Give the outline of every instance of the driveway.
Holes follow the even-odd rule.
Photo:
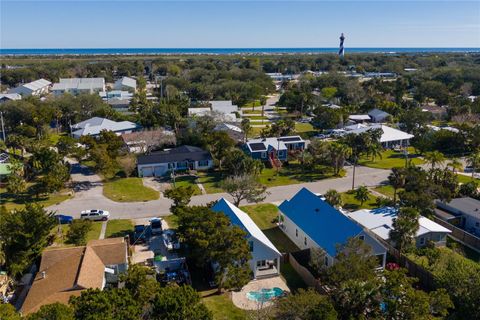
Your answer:
[[[112,219],[133,219],[169,215],[172,203],[170,199],[161,197],[160,199],[146,202],[129,202],[127,203],[115,202],[103,196],[103,185],[95,184],[89,189],[76,192],[73,198],[47,208],[48,210],[52,210],[78,218],[82,210],[89,209],[101,209],[109,211]],[[335,189],[340,192],[342,192],[350,190],[352,181],[352,167],[346,167],[347,176],[340,178],[322,180],[314,182],[268,188],[269,194],[263,202],[266,203],[277,203],[290,198],[302,188],[305,187],[316,193],[324,193],[329,189]],[[376,186],[387,180],[390,170],[377,169],[365,167],[357,167],[356,176],[356,186],[364,185],[369,186]],[[224,197],[229,200],[232,200],[229,194],[223,193],[211,194],[193,196],[190,205],[204,205],[208,203]],[[249,204],[243,201],[242,205]],[[75,179],[81,179],[80,175]]]

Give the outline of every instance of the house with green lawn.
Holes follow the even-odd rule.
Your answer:
[[[281,163],[289,160],[289,156],[292,156],[294,153],[303,151],[305,148],[305,141],[299,136],[284,136],[282,137],[272,137],[248,140],[243,147],[244,151],[254,159],[258,159],[264,162],[269,162],[273,167],[277,167],[281,166]]]

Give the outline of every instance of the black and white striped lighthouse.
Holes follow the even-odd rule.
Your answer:
[[[338,54],[340,58],[343,58],[344,56],[344,42],[345,38],[343,33],[341,33],[340,40],[340,45]]]

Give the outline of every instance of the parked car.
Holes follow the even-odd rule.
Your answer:
[[[152,235],[157,234],[161,234],[163,229],[162,228],[162,219],[160,218],[153,218],[151,219],[150,220],[150,225],[151,233]]]
[[[71,224],[73,221],[73,217],[71,216],[59,214],[58,214],[54,216],[58,223],[61,224]]]
[[[135,225],[134,230],[133,242],[136,243],[144,243],[147,239],[149,235],[150,231],[150,230],[149,226],[143,225]]]
[[[108,211],[95,209],[91,209],[89,210],[85,210],[81,212],[81,214],[80,218],[85,220],[98,221],[104,221],[108,220],[109,216],[110,215]]]
[[[163,230],[162,236],[164,244],[167,249],[167,250],[171,250],[175,249],[176,250],[180,249],[180,244],[177,237],[176,236],[175,231],[171,230],[172,229],[168,229],[164,231]]]

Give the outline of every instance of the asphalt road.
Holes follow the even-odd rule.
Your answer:
[[[89,172],[84,168],[75,167],[72,171],[72,180],[77,183],[88,186],[76,192],[73,198],[47,208],[49,210],[53,210],[59,213],[71,215],[78,218],[82,210],[89,209],[101,209],[109,211],[112,219],[133,219],[169,215],[170,211],[171,201],[161,196],[160,199],[146,202],[133,202],[125,203],[115,202],[103,196],[103,189],[98,176]],[[352,167],[346,167],[347,177],[322,180],[314,182],[268,188],[269,193],[263,203],[278,203],[290,198],[302,188],[305,187],[316,193],[324,193],[329,189],[335,189],[340,192],[348,191],[351,187],[352,179]],[[378,185],[386,180],[391,170],[386,170],[363,167],[357,167],[356,174],[356,186],[364,185],[369,186],[374,186]],[[203,205],[224,197],[231,200],[231,197],[225,193],[218,193],[216,194],[199,195],[192,197],[190,205]]]

